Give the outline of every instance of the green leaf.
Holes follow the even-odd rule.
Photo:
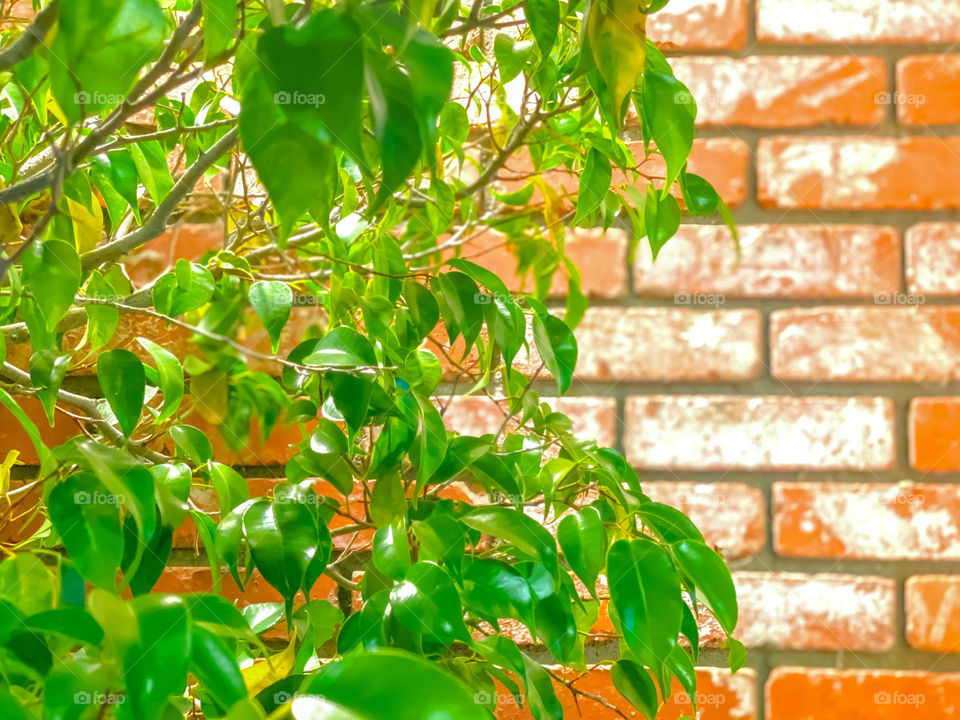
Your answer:
[[[533,598],[528,581],[508,563],[490,559],[475,559],[468,565],[464,575],[464,601],[471,610],[492,623],[503,617],[515,618],[531,624],[533,617]]]
[[[418,395],[417,402],[421,418],[419,438],[419,461],[417,469],[416,492],[420,490],[442,464],[446,453],[447,443],[447,432],[441,416],[430,400]]]
[[[303,362],[308,365],[333,368],[353,369],[360,367],[375,367],[377,363],[376,356],[369,339],[352,329],[344,326],[340,326],[333,329],[321,338],[315,347],[314,352],[307,356]]]
[[[617,691],[648,720],[655,720],[659,707],[659,702],[656,687],[646,668],[631,660],[623,659],[613,664],[611,671],[611,679]]]
[[[169,433],[179,452],[186,456],[195,465],[200,465],[212,459],[213,453],[210,441],[203,432],[193,426],[185,425],[181,425],[170,428]]]
[[[368,69],[366,78],[374,124],[374,132],[380,145],[382,179],[374,207],[380,206],[392,193],[404,183],[420,157],[422,150],[422,145],[412,83],[410,78],[394,63],[388,59]]]
[[[277,104],[283,116],[304,133],[325,142],[339,145],[348,151],[359,161],[363,159],[360,143],[364,57],[362,36],[354,22],[347,14],[334,9],[325,9],[314,13],[299,29],[287,24],[267,30],[257,42],[257,55],[264,68],[263,75],[269,87],[269,94]],[[279,166],[290,168],[291,158],[280,158]]]
[[[87,336],[91,350],[99,349],[108,343],[113,337],[119,323],[119,309],[106,305],[89,304],[84,307],[87,318]],[[98,270],[91,275],[85,294],[87,298],[112,300],[117,294],[109,283]]]
[[[123,349],[116,349],[99,355],[97,362],[97,373],[101,388],[107,401],[114,413],[125,436],[129,437],[138,424],[143,405],[146,381],[144,368],[139,358],[131,352]]]
[[[607,120],[615,128],[620,128],[627,100],[643,70],[646,55],[645,34],[646,17],[640,5],[612,1],[591,3],[589,13],[585,21],[586,35],[598,75],[597,80],[591,79],[591,84],[596,92]]]
[[[74,0],[59,7],[57,30],[50,40],[50,51],[46,56],[50,66],[52,93],[71,122],[78,121],[83,113],[95,113],[104,108],[120,104],[122,97],[130,90],[142,67],[159,53],[167,28],[163,12],[156,0]]]
[[[247,500],[250,496],[249,487],[245,478],[230,466],[217,462],[209,462],[207,473],[218,499],[221,517],[227,515],[231,510]]]
[[[448,574],[437,564],[430,562],[417,562],[408,569],[402,581],[396,584],[390,592],[390,614],[412,632],[445,644],[451,643],[455,640],[467,641],[469,636],[462,618],[462,610],[458,591]]]
[[[558,561],[555,541],[548,531],[540,524],[525,514],[511,508],[490,506],[476,508],[459,518],[463,523],[477,530],[508,541],[527,558],[541,563],[552,576],[558,577]]]
[[[301,589],[306,597],[329,561],[332,548],[332,541],[326,525],[319,525],[315,516],[306,505],[287,498],[270,501],[261,500],[253,502],[244,512],[242,521],[243,533],[249,544],[253,561],[267,582],[279,591],[284,598],[288,617],[292,614],[293,596]]]
[[[181,259],[177,261],[175,273],[163,275],[153,287],[153,299],[157,312],[173,317],[198,309],[212,299],[215,287],[213,275],[204,266]]]
[[[523,69],[532,52],[533,43],[526,41],[516,41],[505,33],[497,33],[494,39],[494,51],[501,84],[507,83],[518,75]]]
[[[611,183],[612,177],[612,167],[608,158],[596,148],[591,148],[588,153],[586,162],[580,178],[577,200],[577,209],[572,223],[576,225],[591,217],[601,206]]]
[[[261,281],[253,284],[249,291],[249,300],[255,312],[265,327],[271,339],[273,353],[277,352],[281,333],[289,318],[294,298],[290,286],[285,283],[277,281]]]
[[[527,0],[525,7],[526,17],[542,56],[547,57],[556,41],[560,22],[560,5],[558,0]]]
[[[663,195],[668,194],[672,185],[686,165],[693,144],[696,107],[688,88],[672,75],[648,68],[644,71],[643,102],[649,122],[649,132],[666,164],[666,174]]]
[[[30,440],[41,462],[42,473],[46,474],[47,470],[54,461],[54,457],[41,438],[39,430],[36,425],[4,388],[0,387],[0,402],[19,423]]]
[[[129,145],[132,159],[142,183],[156,204],[162,201],[171,191],[174,183],[163,147],[158,141],[145,141]]]
[[[294,224],[308,211],[321,225],[327,225],[337,180],[336,160],[331,146],[297,124],[286,119],[284,112],[293,112],[298,119],[309,120],[311,116],[307,109],[289,104],[292,98],[311,98],[315,95],[270,90],[267,85],[269,70],[257,74],[246,84],[238,127],[241,141],[273,203],[280,222],[279,248],[283,248]],[[328,77],[340,77],[340,72],[314,73]],[[314,68],[322,65],[307,65]]]
[[[402,523],[391,523],[378,528],[374,535],[372,553],[372,559],[376,568],[386,576],[395,579],[401,579],[411,564],[410,548],[405,529]]]
[[[650,502],[642,505],[637,511],[644,524],[653,529],[656,534],[665,542],[670,543],[680,540],[687,539],[697,540],[703,542],[704,538],[693,522],[677,509],[661,503]]]
[[[49,424],[53,428],[55,409],[59,392],[65,376],[70,359],[68,355],[61,354],[51,349],[46,349],[33,353],[30,359],[30,380],[37,389],[37,397],[43,406]]]
[[[725,647],[729,649],[728,658],[728,664],[732,673],[736,673],[745,665],[748,655],[747,650],[743,643],[732,637],[728,637]]]
[[[191,656],[191,638],[187,608],[182,598],[169,595],[146,595],[134,601],[139,634],[136,642],[132,644],[122,658],[127,701],[135,718],[146,720],[158,720],[165,714],[169,697],[181,695],[186,685],[188,661]]]
[[[101,627],[91,615],[81,608],[64,607],[45,611],[32,615],[23,621],[29,630],[39,633],[52,633],[96,647],[100,645],[104,637],[104,633]]]
[[[203,32],[205,64],[209,66],[213,65],[215,60],[231,45],[233,39],[237,8],[237,0],[202,0],[203,20],[204,18]]]
[[[688,213],[693,216],[709,216],[718,210],[720,199],[716,191],[708,181],[695,174],[684,172],[680,177],[683,198]]]
[[[43,291],[34,293],[34,300],[48,330],[53,331],[65,313],[73,304],[75,296],[81,284],[81,265],[76,251],[71,244],[60,240],[48,240],[34,243],[23,253],[23,282],[29,286]]]
[[[116,586],[116,572],[121,563],[123,548],[123,537],[119,514],[119,501],[94,474],[87,473],[77,473],[54,486],[49,495],[48,506],[50,517],[76,569],[88,582],[109,590]]]
[[[211,694],[218,703],[227,708],[247,697],[247,690],[235,657],[235,651],[212,632],[193,624],[190,629],[190,645],[191,651],[189,669],[198,679],[202,688]]]
[[[589,505],[575,513],[563,517],[557,528],[557,538],[564,555],[571,567],[593,596],[596,598],[596,581],[603,567],[606,544],[603,524],[598,510]]]
[[[735,587],[729,571],[720,555],[701,540],[681,540],[670,545],[680,568],[693,582],[701,598],[717,619],[721,626],[728,635],[733,633],[737,623],[738,607]]]
[[[545,312],[537,312],[533,318],[533,333],[536,346],[541,359],[556,381],[559,392],[563,395],[570,388],[578,354],[577,342],[572,331],[562,320]]]
[[[475,702],[475,692],[454,675],[446,671],[438,664],[400,650],[384,649],[380,650],[351,653],[327,665],[301,688],[301,694],[318,695],[327,701],[341,706],[364,720],[423,720],[427,718],[456,718],[460,720],[489,720],[489,715],[482,704]],[[325,708],[320,714],[305,715],[296,719],[338,718]]]
[[[178,409],[184,395],[184,376],[183,369],[177,357],[156,343],[146,338],[138,337],[137,342],[148,351],[156,364],[157,380],[164,397],[162,406],[156,422],[160,423],[172,416]]]
[[[656,260],[660,250],[676,233],[680,226],[681,216],[679,205],[672,195],[659,195],[652,185],[648,185],[644,209],[644,224],[654,260]]]
[[[652,541],[644,539],[617,540],[610,548],[607,560],[607,573],[611,602],[620,621],[623,637],[632,653],[645,665],[658,666],[663,663],[677,642],[682,620],[682,603],[680,579],[666,550]]]

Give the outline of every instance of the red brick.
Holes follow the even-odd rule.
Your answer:
[[[610,229],[566,227],[565,231],[564,252],[581,271],[581,291],[589,297],[610,299],[624,297],[627,292],[627,239],[625,231],[615,228]],[[533,292],[533,277],[528,273],[523,279],[517,275],[517,261],[503,234],[492,230],[486,230],[461,247],[459,256],[483,266],[497,273],[512,292]],[[563,297],[567,295],[567,274],[562,263],[554,275],[550,290],[551,297]]]
[[[907,230],[905,236],[905,255],[907,287],[910,292],[937,295],[951,295],[960,294],[960,224],[930,222],[932,223],[918,223]]]
[[[738,559],[758,553],[766,544],[766,503],[760,490],[741,483],[728,482],[708,483],[656,481],[643,483],[643,491],[654,501],[664,503],[676,508],[688,516],[699,528],[707,541],[719,549],[726,559]]]
[[[885,652],[893,648],[896,599],[896,584],[892,579],[849,575],[789,573],[737,572],[734,576],[739,601],[739,620],[735,636],[749,647],[768,647],[782,649],[809,650],[817,649]]]
[[[780,379],[826,381],[943,381],[960,377],[960,365],[956,362],[960,348],[960,308],[947,307],[845,308],[797,308],[771,313],[770,336],[772,373]]]
[[[919,397],[913,399],[910,407],[909,432],[911,465],[920,471],[953,471],[960,470],[960,397]]]
[[[579,351],[576,375],[581,380],[616,381],[746,380],[757,376],[760,367],[761,317],[756,310],[696,310],[661,308],[591,308],[576,331]]]
[[[760,42],[781,43],[916,43],[949,42],[960,40],[960,6],[952,0],[868,0],[803,0],[757,0],[757,35]]]
[[[772,500],[774,507],[774,544],[778,553],[792,557],[820,557],[895,560],[960,560],[960,486],[931,483],[843,483],[779,482],[774,484]]]
[[[575,432],[582,438],[596,440],[601,446],[613,446],[616,441],[616,403],[615,398],[564,397],[560,398],[540,398],[557,410],[566,414],[571,418]],[[444,412],[444,421],[448,428],[465,435],[476,436],[498,432],[505,416],[500,406],[487,397],[477,396],[458,396],[450,399]]]
[[[862,225],[739,225],[741,257],[737,257],[736,248],[728,229],[718,225],[682,225],[677,235],[664,246],[654,264],[648,244],[640,244],[634,271],[634,291],[643,295],[666,296],[678,294],[719,294],[738,297],[813,298],[871,297],[877,293],[896,293],[900,288],[900,241],[894,228]],[[958,259],[957,283],[960,287],[960,263]]]
[[[842,670],[823,668],[781,667],[771,671],[766,688],[766,720],[940,720],[960,713],[960,673],[940,673],[898,670]]]
[[[888,399],[869,397],[847,398],[830,397],[744,396],[679,396],[652,395],[627,398],[625,450],[628,458],[638,467],[701,470],[741,469],[746,470],[844,469],[855,470],[891,468],[895,459],[893,404]]]
[[[684,57],[672,59],[671,64],[677,77],[686,84],[697,104],[697,124],[704,126],[798,127],[829,123],[848,125],[869,125],[882,121],[885,115],[886,71],[884,61],[876,57],[828,56],[756,56],[740,59],[717,57]]]
[[[183,223],[171,226],[159,236],[150,241],[132,255],[125,265],[128,275],[135,285],[140,286],[147,284],[172,269],[178,259],[199,260],[206,252],[224,248],[224,229],[222,223],[213,223]]]
[[[166,567],[152,592],[179,594],[190,593],[212,593],[212,575],[209,567],[175,567]],[[242,592],[228,572],[224,571],[222,577],[222,595],[242,607],[251,604],[267,602],[283,602],[282,595],[266,582],[258,572],[254,571]],[[336,603],[336,583],[324,574],[314,586],[311,592],[311,599],[326,599]]]
[[[908,643],[917,649],[945,653],[960,653],[960,577],[949,575],[927,575],[909,578],[905,585],[906,632]]]
[[[58,445],[81,433],[81,426],[76,420],[60,410],[55,413],[55,424],[51,429],[39,400],[31,397],[16,397],[16,402],[28,417],[38,428],[42,440],[49,448]],[[8,452],[15,450],[19,452],[18,461],[29,466],[39,464],[39,458],[32,442],[20,423],[5,406],[0,405],[0,463],[5,458]]]
[[[746,45],[747,7],[746,0],[715,0],[709,3],[698,0],[672,0],[661,10],[651,16],[648,22],[649,37],[664,49],[704,50],[709,49],[741,49]]]
[[[698,720],[757,720],[757,683],[755,671],[745,668],[733,676],[727,669],[697,667]],[[563,707],[565,718],[588,718],[592,720],[618,720],[622,717],[637,719],[644,717],[619,695],[612,683],[609,668],[596,666],[583,673],[558,667],[549,668],[555,674],[574,681],[573,686],[586,693],[600,697],[619,708],[619,713],[583,696],[576,698],[571,691],[558,684],[557,693]],[[656,720],[676,720],[693,712],[689,697],[674,680],[673,691]],[[532,717],[526,707],[518,708],[512,697],[501,689],[498,695],[499,705],[496,714],[497,720],[528,720]]]
[[[941,55],[908,56],[898,61],[896,66],[897,86],[896,98],[898,119],[901,123],[911,125],[929,125],[960,123],[960,59],[960,55]]]
[[[719,194],[730,207],[736,208],[745,200],[747,192],[747,174],[750,152],[748,147],[743,141],[733,138],[695,139],[688,163],[688,170],[704,177],[712,183]],[[529,155],[523,152],[517,152],[497,175],[499,187],[505,192],[516,191],[525,186],[534,171]],[[542,176],[561,197],[574,196],[579,188],[579,177],[563,166],[543,171]],[[664,174],[664,164],[660,156],[652,155],[645,160],[642,142],[627,143],[635,157],[641,172],[652,178],[662,178]],[[628,182],[621,171],[615,169],[612,181],[614,185]],[[536,188],[529,204],[536,205],[543,203],[542,194]],[[565,200],[561,207],[568,210],[574,206],[571,202]],[[641,187],[645,186],[646,180],[641,177],[638,182]]]
[[[797,137],[762,138],[758,145],[758,200],[766,208],[852,209],[899,209],[922,210],[960,207],[960,193],[955,192],[954,181],[960,171],[960,138],[911,137],[907,138]]]

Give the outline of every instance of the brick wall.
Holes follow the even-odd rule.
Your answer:
[[[748,668],[736,676],[707,666],[723,664],[714,627],[704,623],[700,706],[703,719],[940,718],[960,713],[960,548],[960,289],[960,105],[960,4],[957,0],[674,0],[650,25],[700,104],[700,133],[690,167],[712,180],[736,212],[743,239],[740,263],[725,229],[715,225],[684,225],[653,265],[647,252],[630,268],[622,230],[570,232],[567,250],[581,266],[593,304],[579,332],[582,356],[572,398],[561,401],[582,432],[621,449],[639,469],[649,496],[685,510],[727,556],[742,598],[739,636],[752,649]],[[223,242],[222,226],[190,224],[173,230],[146,249],[132,268],[150,278],[176,257],[193,257]],[[266,446],[218,456],[244,466],[254,492],[264,493],[279,474],[293,435],[281,431]],[[177,534],[177,568],[170,568],[157,589],[178,592],[209,588],[212,582],[187,527]],[[500,417],[471,399],[458,402],[447,416],[458,429],[481,433]],[[28,441],[8,416],[0,413],[0,455],[16,447],[33,463]],[[227,579],[223,591],[243,603],[280,598],[260,581],[241,594]],[[601,668],[579,681],[579,687],[618,703]],[[46,438],[58,443],[77,431],[65,415]],[[615,718],[606,707],[581,698],[583,717]],[[663,716],[672,720],[690,708],[678,691]],[[488,252],[483,260],[505,275],[511,260]],[[324,580],[314,592],[332,597],[336,589]],[[39,423],[40,409],[29,399],[23,404]],[[527,717],[505,707],[502,718]],[[563,700],[576,718],[572,696]]]

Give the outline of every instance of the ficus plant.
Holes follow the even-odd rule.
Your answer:
[[[617,450],[580,439],[551,399],[569,390],[577,359],[576,327],[586,309],[577,269],[563,250],[566,227],[621,226],[657,253],[687,214],[730,216],[709,182],[686,171],[697,106],[645,32],[646,21],[666,0],[326,0],[49,0],[30,21],[6,22],[0,35],[0,398],[6,423],[17,423],[33,445],[0,458],[0,704],[4,718],[295,718],[299,720],[490,718],[506,696],[538,720],[564,717],[557,691],[583,694],[569,678],[592,665],[610,666],[614,688],[643,716],[653,719],[676,681],[695,699],[699,612],[710,611],[729,638],[738,620],[734,586],[724,561],[683,513],[645,497],[637,474]],[[169,228],[187,219],[222,221],[223,244],[145,279],[130,275],[128,259]],[[150,592],[175,558],[172,535],[186,522],[196,530],[196,550],[212,572],[212,593],[176,595]],[[297,434],[269,492],[251,493],[248,468],[230,466],[213,447],[238,449],[265,442],[280,426]],[[443,416],[456,394],[486,398],[503,415],[499,430],[476,437],[447,430]],[[515,255],[518,278],[501,278],[471,248],[492,238]],[[283,600],[238,607],[221,590],[257,577]],[[69,415],[77,435],[57,445],[44,425]],[[525,626],[534,642],[523,647],[501,631],[506,621]],[[188,351],[176,352],[150,328],[189,336]],[[337,586],[336,603],[312,593],[322,576]],[[617,637],[593,633],[600,612],[607,614]],[[730,667],[743,665],[743,646],[728,638]],[[565,279],[565,302],[551,298],[555,274]],[[26,403],[40,403],[45,419],[25,411]]]

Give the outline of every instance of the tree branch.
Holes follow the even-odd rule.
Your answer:
[[[7,48],[0,52],[0,72],[8,70],[21,61],[25,59],[41,44],[47,33],[53,26],[57,18],[59,0],[53,0],[36,15],[33,22],[22,35]]]

